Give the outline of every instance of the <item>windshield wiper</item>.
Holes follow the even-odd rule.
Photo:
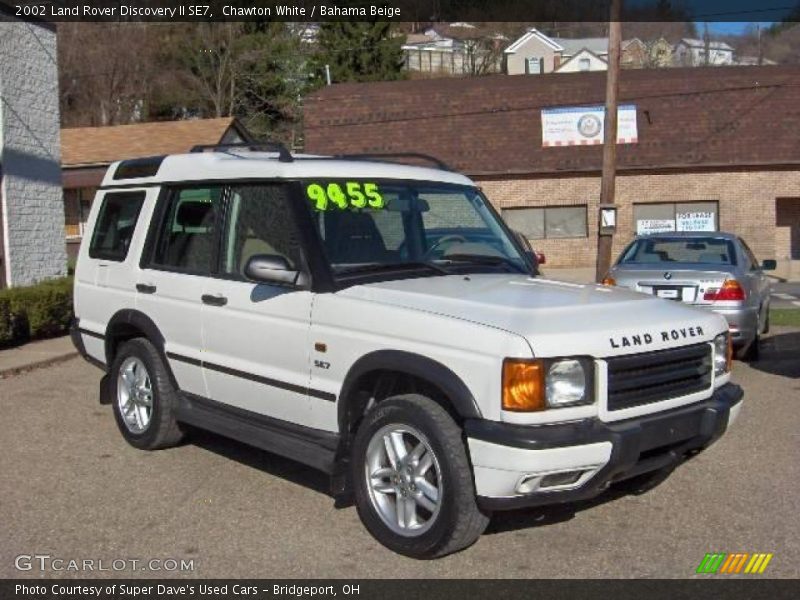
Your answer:
[[[375,272],[414,269],[426,269],[437,274],[446,275],[452,274],[450,271],[443,267],[430,262],[402,262],[400,263],[373,263],[342,269],[337,272],[341,274],[368,273]]]
[[[509,267],[516,272],[522,273],[526,273],[525,269],[520,267],[509,258],[501,256],[495,256],[471,254],[450,254],[443,257],[442,260],[463,263],[470,263],[479,265],[500,266],[504,266]]]

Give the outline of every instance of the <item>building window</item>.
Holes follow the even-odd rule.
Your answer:
[[[578,205],[576,206],[528,208],[513,208],[503,209],[503,217],[511,228],[522,233],[528,239],[584,238],[588,236],[587,215],[587,205]]]
[[[579,70],[582,71],[590,71],[591,67],[591,63],[590,59],[586,58],[581,58],[583,59],[579,59]]]
[[[634,204],[634,224],[636,233],[640,235],[650,233],[655,233],[669,231],[718,231],[718,201],[699,201],[697,202],[667,203],[642,203]]]
[[[541,74],[543,70],[542,67],[542,59],[539,57],[530,57],[525,59],[525,70],[526,74]]]
[[[81,238],[85,232],[85,227],[89,214],[92,200],[96,192],[96,188],[72,188],[64,190],[65,228],[66,238]]]

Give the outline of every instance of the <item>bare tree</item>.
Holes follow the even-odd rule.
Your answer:
[[[62,119],[66,126],[89,125],[109,125],[129,123],[146,118],[150,98],[158,77],[157,61],[158,49],[156,25],[143,23],[64,23],[59,25],[59,77]]]

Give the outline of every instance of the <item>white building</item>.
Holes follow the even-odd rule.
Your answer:
[[[470,23],[458,22],[430,27],[421,34],[409,34],[402,46],[404,57],[404,66],[406,70],[424,73],[453,75],[494,73],[501,71],[501,62],[497,56],[504,41],[504,37],[494,34],[488,34]],[[498,52],[493,52],[496,47]]]
[[[706,42],[703,40],[688,38],[683,38],[676,44],[674,52],[674,59],[677,65],[682,66],[702,66],[706,65],[715,66],[725,66],[734,64],[734,48],[724,42],[712,41],[708,42],[708,59],[706,56]]]
[[[597,71],[606,71],[608,67],[607,56],[601,57],[589,50],[585,48],[579,51],[560,65],[557,71],[559,73],[567,73]]]
[[[571,38],[551,37],[532,27],[519,38],[510,44],[504,51],[504,72],[510,75],[551,73],[556,72],[563,73],[587,71],[605,71],[608,67],[608,38],[603,37],[589,38]],[[641,40],[635,38],[622,42],[621,59],[623,67],[642,67],[647,49]]]
[[[64,212],[61,183],[56,32],[53,24],[15,21],[13,16],[2,14],[4,21],[0,23],[0,287],[25,285],[64,275],[66,271],[66,254],[63,234]]]

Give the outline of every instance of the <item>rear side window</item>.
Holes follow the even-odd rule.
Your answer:
[[[204,275],[211,273],[217,252],[217,237],[223,189],[220,185],[211,187],[178,189],[172,192],[159,233],[152,262],[153,265],[165,269]]]
[[[126,258],[141,208],[145,198],[145,192],[129,192],[109,193],[105,195],[100,210],[90,244],[89,254],[91,258],[122,262]]]

